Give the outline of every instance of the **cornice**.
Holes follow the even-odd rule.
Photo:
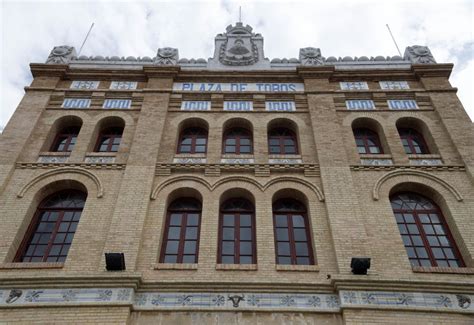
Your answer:
[[[425,77],[442,77],[449,78],[453,68],[453,64],[449,63],[445,63],[447,64],[413,64],[411,69],[416,76],[420,78]]]
[[[64,77],[68,69],[68,64],[45,64],[31,63],[30,66],[31,71],[34,78],[39,77]]]

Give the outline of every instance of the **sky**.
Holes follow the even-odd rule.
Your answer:
[[[44,63],[53,47],[57,45],[72,45],[78,51],[92,23],[94,27],[80,55],[125,56],[145,56],[154,57],[158,48],[167,46],[178,48],[180,58],[210,58],[214,51],[214,37],[239,19],[239,6],[242,6],[242,22],[253,26],[254,32],[263,34],[265,55],[268,59],[298,57],[299,49],[310,46],[320,48],[323,56],[391,56],[399,54],[385,25],[389,25],[402,53],[407,45],[427,45],[438,63],[454,63],[454,69],[450,79],[453,86],[458,88],[458,95],[470,117],[474,121],[474,0],[461,1],[455,0],[438,1],[434,0],[406,0],[298,1],[215,0],[205,1],[89,1],[42,1],[0,0],[0,60],[1,64],[0,85],[0,131],[5,126],[24,94],[24,87],[30,85],[32,78],[28,63]]]

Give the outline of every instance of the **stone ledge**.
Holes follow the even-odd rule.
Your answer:
[[[320,271],[320,267],[317,265],[276,265],[276,270],[279,271],[293,271],[312,272],[318,272]]]
[[[412,271],[416,273],[436,273],[455,274],[474,274],[474,268],[466,267],[455,268],[447,267],[428,267],[414,266],[413,268],[412,266]]]
[[[258,268],[257,264],[216,264],[216,270],[228,270],[247,271],[254,271],[258,270]]]
[[[39,262],[34,262],[36,263],[6,263],[0,264],[0,270],[19,269],[55,269],[64,268],[64,263]]]
[[[154,269],[157,270],[197,270],[198,268],[198,264],[196,263],[190,264],[192,263],[158,263],[154,265]]]

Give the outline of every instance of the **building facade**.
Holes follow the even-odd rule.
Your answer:
[[[409,46],[403,57],[322,58],[320,48],[300,48],[299,59],[268,59],[264,57],[262,36],[240,22],[215,37],[215,52],[211,59],[180,59],[176,48],[160,48],[154,58],[77,57],[73,47],[55,46],[45,64],[30,64],[34,79],[0,138],[0,322],[151,324],[231,324],[235,323],[324,324],[412,323],[472,324],[474,320],[474,128],[448,80],[453,65],[436,63],[427,46]],[[109,270],[118,260],[120,271]]]

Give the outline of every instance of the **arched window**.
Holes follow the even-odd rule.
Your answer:
[[[195,127],[185,129],[182,133],[180,137],[179,142],[177,153],[187,153],[191,154],[198,153],[207,153],[207,140],[208,134],[206,129]]]
[[[80,127],[75,126],[69,127],[62,129],[60,133],[56,137],[54,142],[51,148],[51,151],[56,152],[71,152],[73,149],[77,139],[80,129]]]
[[[289,129],[285,128],[275,128],[270,130],[268,134],[269,152],[271,154],[298,154],[298,149],[297,138],[295,133]]]
[[[392,196],[390,199],[393,211],[410,261],[413,266],[422,266],[429,267],[433,266],[446,267],[463,267],[464,264],[451,234],[440,210],[434,203],[422,196],[414,193],[403,193]]]
[[[309,265],[314,264],[314,259],[311,244],[311,239],[305,205],[296,200],[292,199],[281,199],[276,201],[273,205],[274,228],[277,264],[292,264]]]
[[[86,194],[79,191],[67,190],[56,193],[44,200],[38,207],[34,218],[15,259],[16,262],[64,262],[66,258],[76,230],[86,199]]]
[[[361,154],[382,154],[383,152],[382,147],[380,143],[379,137],[377,133],[369,129],[365,128],[357,128],[353,130],[353,131],[358,151]]]
[[[197,200],[193,198],[181,198],[174,201],[169,205],[166,222],[163,242],[160,260],[161,263],[197,263],[198,259],[199,238],[201,214],[201,203]]]
[[[103,130],[100,134],[96,148],[95,152],[117,152],[119,148],[122,137],[123,129],[122,127],[112,127]]]
[[[411,128],[399,128],[398,131],[403,145],[405,150],[406,154],[429,154],[429,151],[425,141],[422,135],[415,130]]]
[[[255,216],[253,204],[248,200],[240,198],[226,200],[221,206],[219,233],[219,240],[218,263],[227,264],[256,264],[255,233]]]
[[[234,128],[227,131],[224,136],[224,141],[223,145],[225,154],[250,154],[253,152],[252,143],[252,138],[251,134],[247,129],[243,128]]]

